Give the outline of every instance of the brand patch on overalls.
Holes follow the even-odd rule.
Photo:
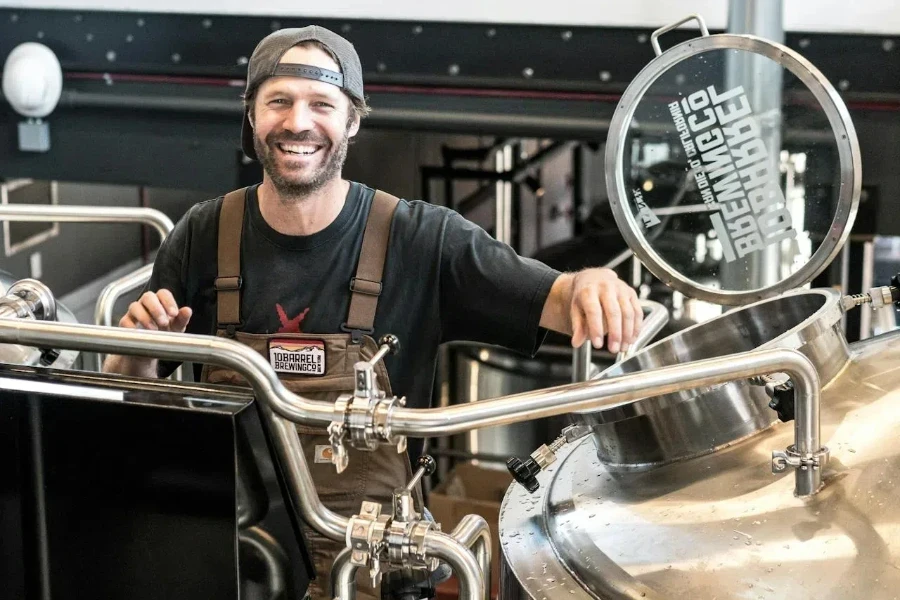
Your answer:
[[[314,463],[332,463],[333,457],[333,448],[329,445],[316,445],[315,450]]]
[[[324,342],[320,340],[304,339],[276,339],[269,341],[269,353],[270,363],[275,371],[281,373],[289,373],[305,375],[325,375],[325,353]]]

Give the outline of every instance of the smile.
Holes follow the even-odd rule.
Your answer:
[[[306,144],[288,144],[280,143],[276,145],[281,151],[287,154],[306,156],[311,156],[320,150],[322,146],[318,146]]]

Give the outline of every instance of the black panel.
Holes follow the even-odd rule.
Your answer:
[[[297,531],[291,524],[257,413],[247,400],[233,394],[217,394],[196,386],[157,384],[143,387],[125,379],[84,375],[36,376],[27,369],[1,370],[0,445],[4,458],[0,465],[0,548],[1,598],[116,599],[272,598],[271,581],[284,581],[280,597],[302,599],[309,580],[309,564]],[[97,391],[124,391],[123,401],[92,399]],[[46,386],[49,381],[69,387],[64,397]],[[272,556],[282,572],[271,573]],[[14,391],[25,383],[30,391]]]

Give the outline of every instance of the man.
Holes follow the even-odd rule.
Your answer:
[[[350,138],[356,135],[367,112],[359,58],[349,41],[319,26],[277,31],[260,42],[249,61],[242,140],[244,152],[264,165],[263,183],[193,206],[161,247],[147,290],[120,321],[122,327],[222,335],[246,343],[268,358],[288,388],[309,397],[333,402],[337,394],[352,391],[352,363],[375,353],[375,339],[388,332],[398,336],[403,346],[399,355],[386,358],[378,369],[381,388],[408,399],[408,407],[429,407],[438,344],[456,339],[490,342],[532,354],[540,346],[546,328],[570,334],[576,347],[589,338],[598,349],[605,342],[613,353],[632,341],[641,325],[641,310],[635,293],[610,271],[597,268],[563,275],[533,260],[522,258],[452,211],[420,202],[402,201],[340,177]],[[347,516],[357,513],[364,498],[389,503],[391,491],[409,477],[409,461],[395,452],[351,453],[348,471],[339,476],[319,456],[328,443],[325,432],[297,426],[318,491],[326,506]],[[341,545],[308,531],[319,578],[312,590],[313,597],[329,598],[328,570]],[[149,358],[110,356],[105,370],[149,377],[164,376],[175,367]],[[206,366],[200,376],[203,381],[241,383],[241,378],[228,370]],[[410,439],[410,455],[417,457],[421,442]],[[360,594],[374,593],[359,579]]]

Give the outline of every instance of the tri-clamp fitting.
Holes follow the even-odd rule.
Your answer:
[[[388,334],[379,339],[380,348],[370,361],[360,361],[354,364],[355,380],[354,394],[341,395],[335,403],[333,420],[327,428],[332,450],[332,461],[338,473],[344,472],[348,464],[347,441],[354,448],[372,452],[382,445],[394,445],[400,454],[406,450],[406,436],[392,436],[388,425],[389,415],[394,406],[405,406],[405,398],[389,397],[378,387],[375,367],[380,360],[389,353],[396,354],[401,349],[399,340],[396,335]]]
[[[418,470],[406,487],[396,489],[393,495],[392,510],[391,514],[382,514],[382,504],[364,501],[359,514],[350,518],[347,529],[346,542],[351,551],[350,564],[368,568],[373,586],[377,585],[383,573],[402,568],[415,568],[433,571],[438,567],[438,558],[427,556],[425,540],[429,531],[440,531],[440,525],[425,519],[416,511],[411,493],[422,476],[435,472],[436,463],[432,457],[424,455],[417,462]]]

